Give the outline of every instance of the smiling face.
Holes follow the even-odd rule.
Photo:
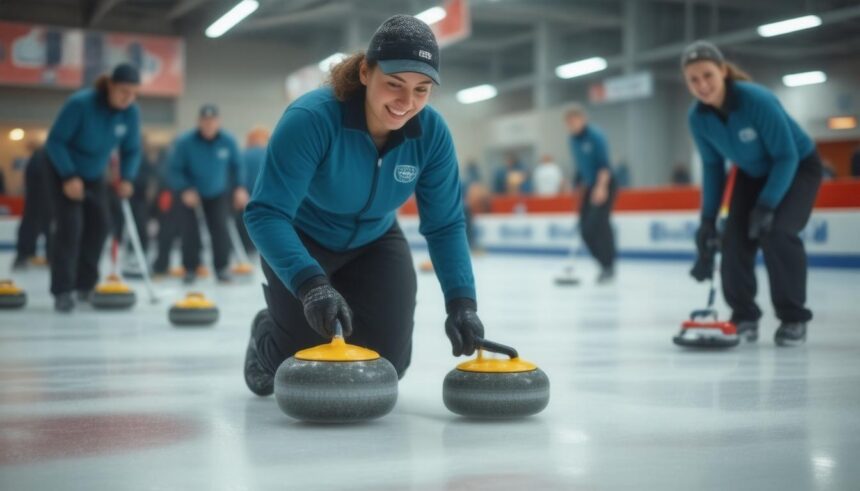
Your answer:
[[[135,102],[139,89],[139,85],[128,83],[119,83],[110,81],[108,85],[108,98],[111,107],[118,110],[125,110]]]
[[[686,83],[691,94],[703,103],[715,107],[720,107],[724,101],[726,88],[725,85],[725,79],[727,75],[727,66],[718,64],[712,61],[706,60],[692,63],[685,66],[683,70]]]
[[[404,72],[387,75],[378,67],[371,68],[363,61],[360,71],[360,81],[367,87],[365,106],[368,129],[374,137],[386,136],[388,132],[402,128],[406,122],[420,112],[428,102],[433,81],[426,75],[410,72]]]

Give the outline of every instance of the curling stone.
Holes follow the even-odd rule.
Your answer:
[[[420,264],[419,268],[422,273],[431,273],[434,271],[434,267],[431,260],[430,261],[429,259],[424,261]]]
[[[0,309],[15,309],[23,307],[27,301],[27,296],[24,290],[16,286],[12,280],[5,279],[0,281]]]
[[[177,326],[210,325],[216,322],[219,317],[219,311],[215,304],[209,300],[201,293],[197,292],[187,294],[186,298],[173,305],[169,310],[169,320],[172,324]]]
[[[280,365],[275,376],[274,391],[277,402],[282,411],[289,416],[301,420],[320,423],[348,423],[379,418],[390,412],[396,403],[398,390],[398,376],[392,364],[374,351],[346,343],[339,331],[330,343],[298,352]]]
[[[443,402],[450,411],[463,416],[486,419],[499,418],[512,418],[530,416],[541,411],[547,406],[550,396],[550,384],[547,375],[535,365],[519,358],[515,349],[485,340],[478,340],[479,348],[477,358],[460,364],[446,376],[443,385]],[[483,350],[507,355],[510,359],[485,358]]]
[[[239,263],[232,268],[231,271],[234,275],[241,276],[247,276],[252,274],[254,270],[253,271],[253,266],[249,263],[241,262],[243,263]]]
[[[131,308],[135,304],[136,298],[134,291],[117,276],[112,274],[108,276],[104,282],[97,285],[91,297],[91,305],[97,309],[108,309],[115,310]]]

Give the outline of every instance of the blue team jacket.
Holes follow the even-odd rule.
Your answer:
[[[291,104],[281,118],[270,141],[266,160],[244,216],[249,233],[263,256],[284,284],[295,293],[306,280],[325,273],[303,246],[295,230],[300,230],[329,250],[342,251],[358,248],[379,238],[394,224],[396,210],[415,192],[421,221],[419,231],[427,238],[431,258],[447,302],[456,298],[475,298],[475,286],[467,243],[456,156],[449,131],[442,118],[433,108],[427,106],[401,129],[391,134],[385,148],[379,152],[367,130],[363,95],[344,102],[337,100],[330,88],[321,88],[306,94]]]
[[[727,118],[711,107],[695,101],[688,112],[689,126],[703,163],[703,181],[702,216],[711,220],[717,216],[724,187],[726,175],[724,162],[728,159],[751,177],[768,177],[758,199],[758,204],[773,209],[778,206],[793,181],[800,161],[810,155],[815,149],[814,143],[785,110],[775,96],[765,88],[753,83],[741,81],[727,82],[724,108]]]
[[[253,190],[261,170],[266,157],[266,147],[260,146],[253,146],[245,149],[243,153],[243,162],[245,177],[244,186],[249,190]]]
[[[234,138],[222,130],[211,140],[205,140],[196,129],[188,131],[177,138],[168,165],[168,180],[171,187],[178,192],[194,187],[200,196],[207,199],[218,196],[226,192],[232,175],[236,183],[244,183],[244,167],[240,163],[240,156],[238,146]]]
[[[77,176],[87,181],[102,180],[112,152],[119,146],[121,179],[133,181],[137,174],[141,158],[140,116],[138,106],[134,104],[124,110],[116,110],[110,107],[105,95],[93,89],[84,89],[75,93],[67,99],[50,130],[45,147],[52,163],[61,179],[66,179]]]
[[[607,141],[603,133],[599,128],[592,124],[587,124],[580,134],[570,136],[570,146],[583,182],[586,187],[590,187],[594,185],[599,171],[604,168],[609,169],[609,154]]]

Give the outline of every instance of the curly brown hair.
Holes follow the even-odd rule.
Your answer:
[[[362,62],[366,62],[369,69],[376,68],[377,62],[366,60],[365,52],[357,52],[347,57],[335,65],[331,68],[325,84],[332,86],[336,99],[343,101],[348,99],[365,89],[360,79],[360,70]]]

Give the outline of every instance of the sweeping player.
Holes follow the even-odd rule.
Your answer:
[[[806,338],[807,323],[813,314],[806,306],[807,258],[799,233],[809,220],[822,176],[822,166],[813,141],[788,114],[774,95],[763,87],[748,81],[749,77],[724,59],[722,53],[711,43],[700,41],[687,46],[682,55],[682,69],[689,90],[696,99],[689,112],[690,129],[703,161],[703,194],[701,224],[695,237],[700,259],[691,273],[700,281],[710,278],[713,273],[713,256],[708,246],[717,240],[716,219],[726,177],[725,160],[733,161],[738,168],[722,241],[721,276],[724,296],[732,311],[732,318],[742,339],[757,340],[758,322],[762,314],[755,302],[756,284],[754,269],[757,250],[761,248],[770,283],[771,296],[780,325],[775,334],[775,341],[779,346],[802,344]]]
[[[133,194],[133,183],[141,158],[140,114],[135,101],[139,90],[140,78],[138,70],[129,64],[119,64],[110,76],[104,75],[96,80],[94,88],[80,90],[68,98],[52,126],[45,147],[51,163],[49,174],[50,187],[54,193],[55,219],[56,224],[51,263],[51,292],[55,298],[55,311],[68,312],[74,309],[73,290],[78,289],[80,301],[88,299],[99,278],[98,263],[108,231],[107,204],[105,173],[112,151],[119,146],[121,180],[117,192],[124,200]]]
[[[411,16],[397,15],[384,22],[373,36],[367,51],[347,58],[331,70],[329,86],[310,92],[291,104],[274,130],[260,178],[245,214],[248,231],[260,252],[268,285],[265,289],[268,307],[255,318],[245,364],[245,378],[249,388],[260,396],[273,392],[273,375],[282,361],[299,350],[319,344],[332,336],[339,321],[351,343],[371,348],[390,361],[401,378],[410,363],[417,285],[411,252],[396,219],[396,210],[415,192],[424,236],[446,301],[447,318],[445,328],[455,356],[473,353],[484,330],[478,316],[474,281],[466,237],[457,161],[451,137],[443,118],[427,104],[433,85],[439,83],[439,49],[430,27]]]

